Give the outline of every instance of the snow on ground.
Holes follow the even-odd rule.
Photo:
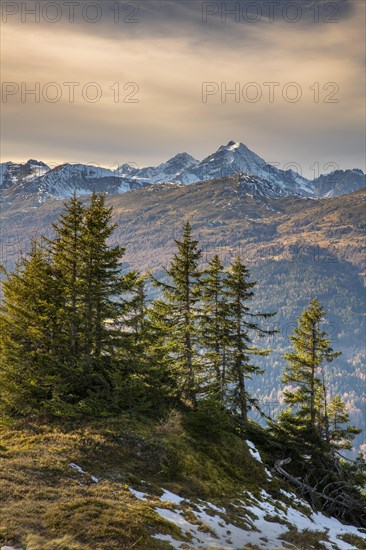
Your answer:
[[[89,475],[83,468],[78,465],[74,463],[69,463],[69,466],[74,470],[79,473],[87,475]],[[91,480],[95,483],[99,483],[100,481],[101,480],[97,477],[93,475],[90,475]]]
[[[83,468],[74,463],[69,463],[69,466],[73,469],[79,473],[86,474],[86,473],[83,469]]]
[[[146,497],[146,493],[141,492],[133,489],[132,487],[128,487],[129,491],[137,498],[140,500],[147,500]]]
[[[238,550],[250,543],[269,550],[285,548],[280,536],[288,531],[288,525],[274,521],[276,515],[296,528],[301,532],[306,529],[325,533],[323,545],[329,550],[354,550],[354,547],[338,538],[342,534],[354,534],[366,540],[365,535],[355,527],[344,525],[334,518],[329,518],[320,513],[313,513],[309,506],[294,494],[282,491],[292,502],[300,504],[309,510],[309,517],[292,506],[288,506],[286,514],[278,508],[278,503],[263,489],[259,499],[248,493],[242,496],[246,499],[234,505],[237,511],[237,516],[245,519],[245,524],[240,526],[235,525],[228,520],[227,511],[223,508],[219,508],[211,503],[200,500],[196,502],[185,500],[169,491],[164,491],[161,501],[177,504],[173,509],[160,507],[155,508],[156,512],[165,519],[173,523],[181,529],[182,534],[188,541],[182,541],[175,539],[171,535],[161,534],[153,535],[156,539],[169,542],[175,549],[194,548],[219,548],[225,550]],[[189,516],[184,515],[188,508]],[[196,518],[192,520],[192,512]],[[184,501],[184,506],[178,505]]]
[[[254,459],[262,463],[262,458],[261,460],[260,454],[253,443],[251,441],[247,440],[246,442],[248,446],[250,454],[251,454]]]
[[[160,501],[163,502],[170,502],[179,505],[184,499],[167,490],[164,490],[163,494],[160,498]]]

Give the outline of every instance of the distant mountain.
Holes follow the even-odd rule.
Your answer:
[[[104,168],[90,165],[66,163],[51,169],[44,164],[36,161],[29,161],[23,165],[13,165],[13,163],[3,163],[2,168],[2,176],[0,180],[0,197],[3,196],[3,201],[10,200],[33,198],[40,204],[48,198],[69,198],[75,191],[79,196],[91,194],[93,192],[105,192],[112,195],[124,193],[140,186],[134,179],[130,181],[127,176],[122,178],[114,171]]]
[[[214,153],[205,158],[196,168],[194,172],[200,181],[229,176],[239,172],[254,175],[265,180],[269,183],[282,188],[286,194],[312,195],[312,188],[310,182],[298,174],[291,170],[283,171],[268,163],[241,143],[230,141],[226,146],[222,146]]]
[[[42,162],[31,160],[24,164],[5,163],[0,166],[0,201],[6,201],[33,197],[36,203],[41,203],[48,198],[66,198],[75,192],[79,195],[89,194],[95,191],[102,191],[112,195],[122,194],[131,190],[159,183],[174,183],[186,185],[214,179],[220,179],[238,174],[248,177],[247,182],[255,185],[255,192],[272,198],[287,195],[315,197],[330,197],[348,193],[359,189],[365,186],[365,174],[360,170],[338,170],[311,181],[292,170],[282,170],[268,163],[242,143],[230,141],[227,145],[222,145],[217,151],[200,161],[186,153],[180,153],[158,166],[140,168],[132,164],[123,164],[115,170],[83,164],[63,164],[52,169]]]
[[[314,191],[317,196],[324,197],[332,197],[350,193],[362,188],[366,186],[366,175],[359,169],[354,169],[352,170],[338,170],[326,175],[322,175],[315,180],[313,182]]]
[[[273,184],[276,189],[282,188],[285,194],[313,195],[313,190],[309,181],[291,170],[283,171],[268,163],[241,143],[230,141],[226,146],[222,146],[214,153],[205,158],[200,162],[186,153],[178,154],[167,162],[158,166],[140,169],[134,168],[129,165],[124,165],[119,169],[119,173],[146,184],[153,183],[173,182],[189,184],[212,179],[225,177],[240,173],[251,175],[264,180],[264,187],[268,189]]]
[[[137,180],[145,184],[168,182],[178,182],[186,184],[194,183],[201,180],[194,174],[194,168],[200,164],[198,160],[186,153],[179,153],[165,163],[163,163],[156,167],[150,167],[139,169],[132,166],[134,165],[125,164],[118,168],[117,173],[122,177],[132,177],[132,179]]]
[[[40,177],[47,173],[50,169],[50,167],[44,163],[31,159],[23,164],[19,164],[11,162],[8,162],[0,164],[0,190],[5,189],[31,181]]]

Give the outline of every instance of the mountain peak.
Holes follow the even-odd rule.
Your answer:
[[[165,164],[178,162],[184,164],[189,165],[198,164],[199,161],[196,159],[191,155],[185,152],[183,152],[177,154],[166,162]]]
[[[237,148],[242,144],[239,142],[237,142],[233,140],[230,140],[227,145],[226,147],[233,147]]]

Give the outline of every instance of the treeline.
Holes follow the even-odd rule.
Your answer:
[[[112,223],[112,210],[106,207],[104,195],[93,194],[88,207],[75,196],[67,203],[65,212],[54,226],[54,238],[34,242],[30,254],[20,259],[12,273],[5,272],[0,313],[0,409],[4,416],[22,417],[37,416],[70,418],[116,415],[124,411],[158,415],[163,415],[173,408],[189,411],[207,411],[207,423],[222,423],[244,433],[249,428],[248,412],[259,404],[248,391],[248,379],[265,375],[255,362],[257,356],[267,356],[271,351],[259,346],[260,339],[274,332],[263,328],[264,320],[273,316],[273,312],[258,312],[250,305],[256,284],[239,256],[226,270],[216,255],[202,268],[200,245],[192,236],[190,224],[185,222],[181,240],[175,240],[176,250],[162,280],[123,269],[124,247],[108,244],[116,226]],[[266,433],[267,444],[272,446],[273,456],[289,455],[296,471],[307,478],[307,486],[322,490],[327,486],[341,499],[347,494],[346,507],[360,498],[358,486],[365,481],[361,458],[350,466],[339,459],[339,451],[352,447],[352,440],[359,431],[348,424],[348,414],[339,396],[329,397],[324,366],[340,354],[331,349],[327,335],[320,327],[325,312],[315,298],[302,314],[291,338],[294,350],[284,356],[287,363],[284,373],[286,409],[275,422],[270,421]],[[148,302],[145,289],[148,278],[158,288],[158,299]],[[337,496],[337,510],[345,511]],[[355,516],[349,511],[344,518]]]

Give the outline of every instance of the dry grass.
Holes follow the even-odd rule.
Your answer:
[[[119,550],[133,548],[144,550],[171,548],[166,542],[150,538],[154,533],[171,534],[174,538],[189,541],[174,524],[166,521],[156,513],[155,506],[166,506],[158,500],[164,487],[190,498],[206,498],[218,504],[227,504],[236,496],[239,487],[258,492],[258,484],[266,485],[264,469],[252,460],[244,442],[233,434],[225,434],[223,440],[216,442],[196,441],[185,431],[179,413],[172,413],[165,421],[157,423],[145,418],[138,420],[127,416],[85,424],[67,426],[30,423],[13,427],[0,426],[0,544],[18,545],[29,550]],[[129,486],[149,493],[152,497],[147,500],[138,500],[129,490]],[[71,463],[81,466],[85,473],[72,469]],[[99,482],[93,481],[92,476],[98,477]]]
[[[299,532],[296,528],[292,528],[280,537],[281,539],[296,546],[297,550],[326,550],[327,547],[322,542],[327,542],[328,538],[326,532],[308,530],[308,529]]]
[[[17,430],[1,429],[0,476],[0,542],[23,545],[29,550],[118,550],[130,548],[138,542],[138,548],[145,549],[164,548],[164,544],[150,538],[154,532],[173,533],[179,538],[180,532],[158,516],[151,505],[135,498],[128,489],[128,483],[140,466],[135,451],[136,444],[142,446],[146,435],[141,427],[122,440],[119,432],[113,424],[103,426],[83,427],[67,430],[61,428],[31,425]],[[87,473],[83,474],[71,469],[70,463],[79,464]],[[96,475],[102,479],[99,483],[92,482],[91,475]],[[128,435],[128,425],[127,421],[125,428]]]

